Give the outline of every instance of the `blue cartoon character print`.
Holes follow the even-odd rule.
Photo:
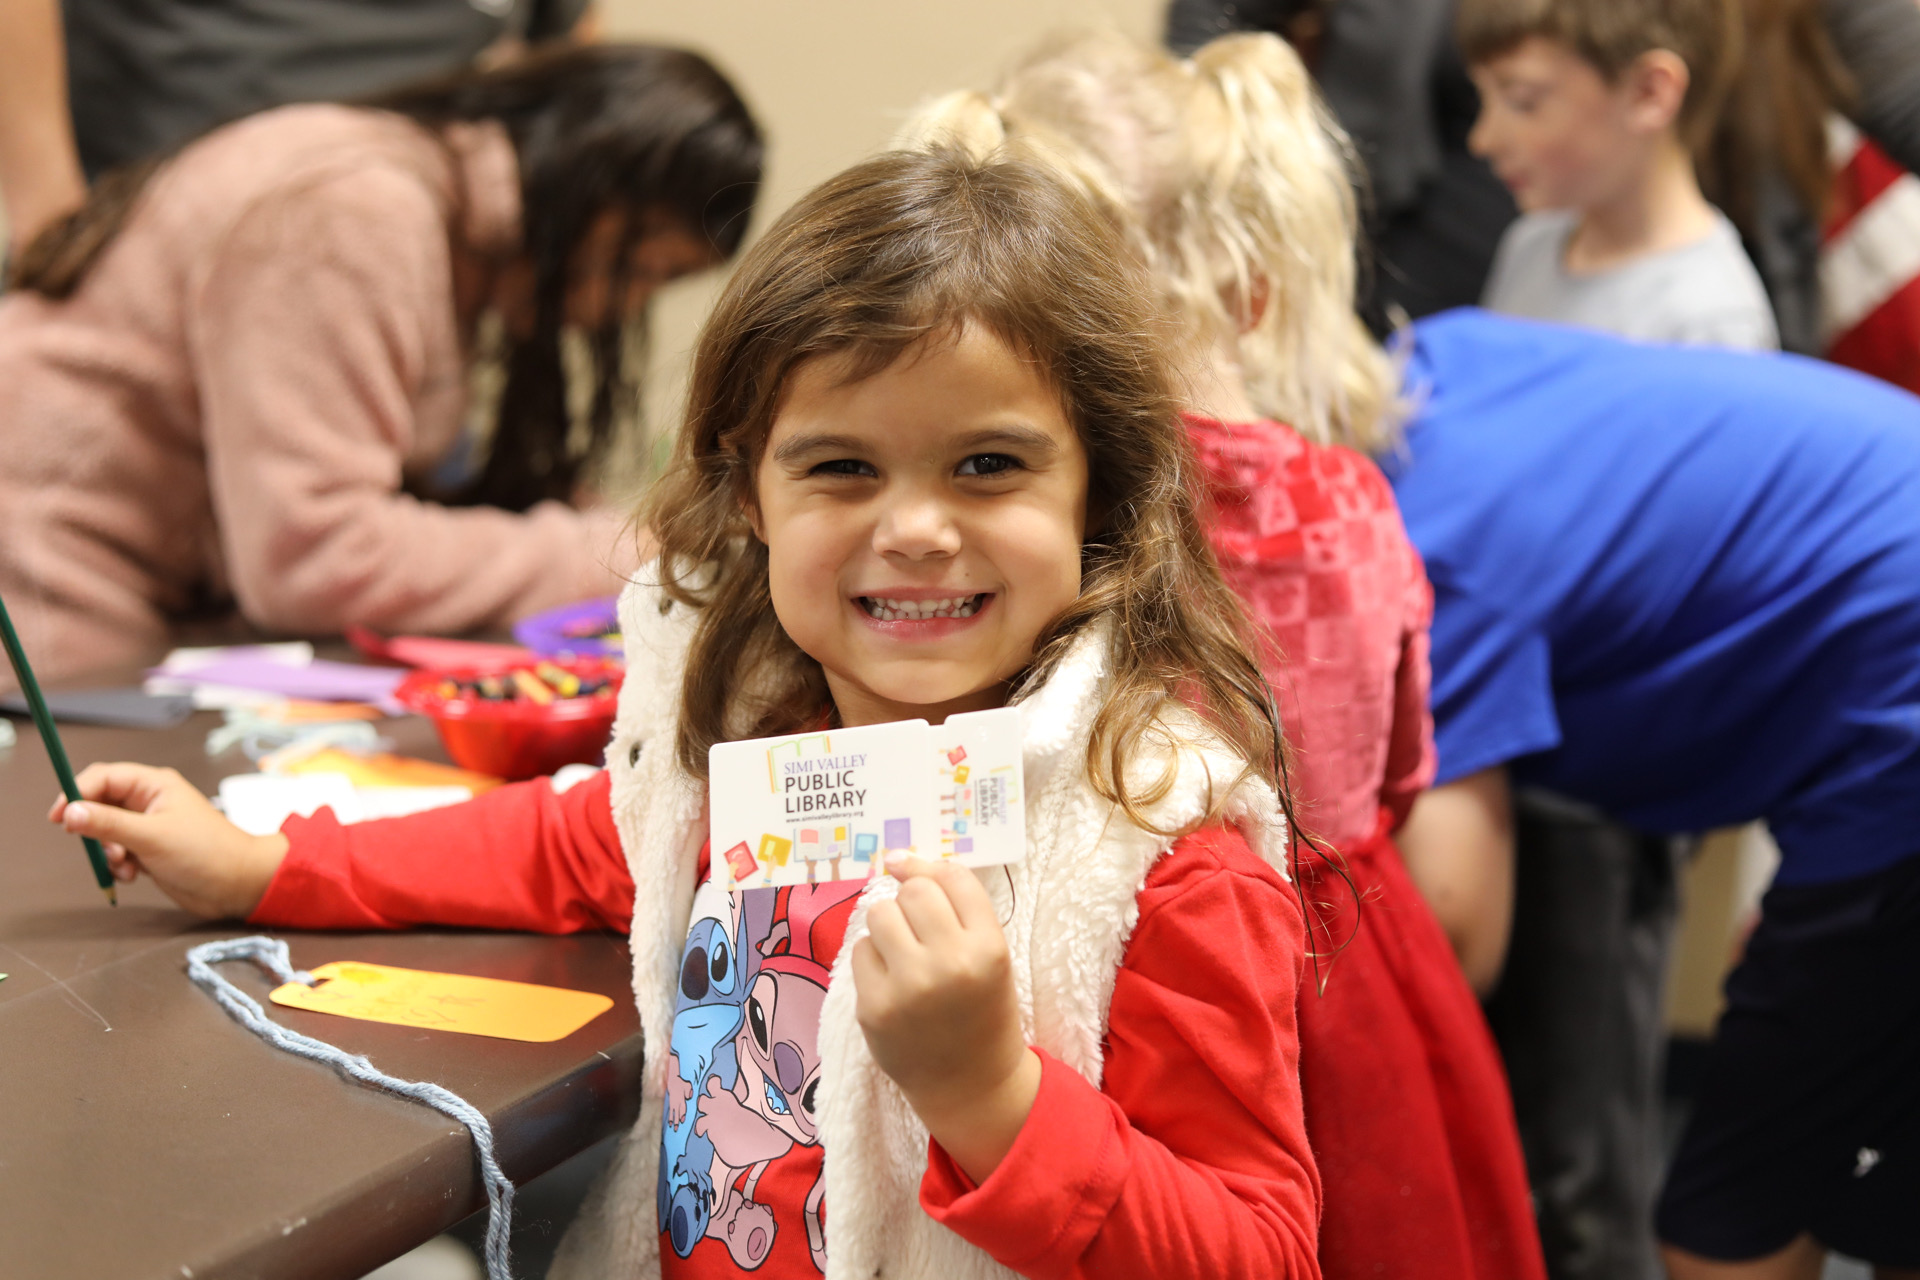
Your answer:
[[[694,917],[681,958],[663,1126],[658,1201],[663,1246],[686,1258],[706,1239],[725,1249],[734,1268],[743,1273],[765,1266],[777,1246],[825,1272],[824,1185],[817,1120],[820,1074],[818,1027],[834,959],[864,882],[859,880],[726,892],[708,880],[695,895]],[[783,1216],[804,1233],[791,1239],[780,1229]]]
[[[696,898],[695,917],[682,950],[672,1028],[657,1197],[660,1225],[676,1254],[685,1258],[707,1233],[715,1197],[711,1173],[715,1157],[712,1141],[698,1130],[696,1101],[711,1078],[731,1090],[738,1072],[734,1042],[745,1022],[744,1006],[758,955],[747,943],[748,925],[739,895],[731,896],[707,883]]]

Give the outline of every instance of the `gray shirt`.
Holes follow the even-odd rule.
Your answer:
[[[1764,287],[1732,224],[1716,211],[1713,229],[1703,238],[1675,249],[1644,256],[1600,272],[1575,275],[1565,269],[1565,251],[1579,215],[1558,210],[1525,215],[1508,229],[1501,242],[1482,302],[1488,309],[1512,315],[1576,325],[1648,341],[1772,350],[1780,345],[1774,319]]]

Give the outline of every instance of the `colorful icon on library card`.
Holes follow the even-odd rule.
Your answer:
[[[749,879],[760,871],[760,867],[753,853],[745,841],[741,841],[726,851],[724,857],[735,883]]]
[[[1018,779],[1021,773],[1023,731],[1018,707],[954,715],[935,731],[940,764],[937,800],[942,826],[939,846],[941,854],[974,867],[1016,861],[1025,851],[1025,810],[1018,802]]]
[[[756,859],[767,871],[768,875],[772,876],[772,868],[776,866],[783,867],[787,865],[793,842],[785,838],[771,834],[762,834]]]
[[[907,818],[886,819],[883,826],[885,848],[888,852],[903,851],[912,851],[913,847],[911,829],[911,820]]]
[[[870,862],[878,851],[879,837],[871,832],[859,832],[854,836],[853,855],[856,862]]]

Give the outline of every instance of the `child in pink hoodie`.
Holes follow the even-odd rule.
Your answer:
[[[620,338],[659,283],[730,256],[742,237],[762,165],[759,129],[730,85],[697,55],[664,48],[605,46],[561,53],[395,95],[385,109],[303,105],[265,112],[215,131],[152,168],[108,176],[80,211],[46,231],[19,256],[0,316],[0,584],[37,666],[51,678],[155,656],[173,617],[230,604],[266,630],[325,634],[353,624],[447,632],[490,626],[569,600],[613,592],[638,557],[621,513],[573,510],[569,503],[631,386]],[[442,464],[461,450],[469,416],[468,371],[486,312],[498,315],[506,383],[485,463],[449,480]],[[571,431],[560,345],[567,324],[593,335],[598,392],[584,432]]]

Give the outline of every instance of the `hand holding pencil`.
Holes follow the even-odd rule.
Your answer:
[[[75,779],[79,800],[56,799],[47,817],[75,834],[102,840],[113,875],[129,882],[145,871],[174,902],[204,919],[245,918],[259,903],[290,845],[284,835],[254,836],[239,829],[218,812],[197,788],[174,770],[130,763],[91,764]]]
[[[175,771],[134,764],[91,765],[76,778],[4,602],[0,600],[0,635],[63,790],[47,816],[81,838],[99,886],[111,905],[117,905],[116,880],[132,881],[145,869],[174,902],[204,918],[244,917],[256,906],[289,847],[285,836],[252,837],[226,820],[200,792]]]

